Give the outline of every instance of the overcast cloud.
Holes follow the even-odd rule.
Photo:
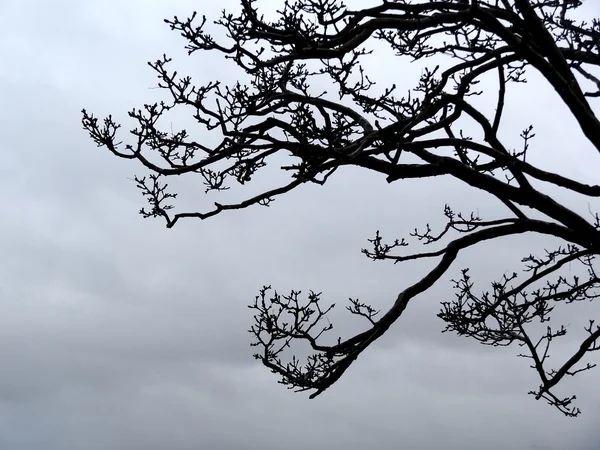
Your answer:
[[[544,240],[520,237],[467,252],[433,290],[413,300],[405,315],[381,341],[372,346],[335,386],[314,401],[284,389],[268,371],[252,359],[248,332],[252,316],[246,306],[264,283],[281,290],[297,289],[322,291],[324,301],[342,304],[349,297],[359,297],[383,308],[391,303],[399,291],[422,276],[425,266],[396,266],[368,261],[359,252],[377,228],[390,237],[399,237],[428,221],[439,222],[445,202],[463,210],[474,206],[491,215],[502,207],[481,194],[449,182],[409,182],[388,186],[383,178],[355,170],[343,172],[324,188],[309,186],[276,201],[271,208],[257,208],[219,216],[207,221],[183,221],[170,231],[159,221],[144,220],[136,214],[143,202],[128,176],[144,173],[135,165],[97,149],[80,128],[80,108],[125,119],[126,110],[157,98],[156,81],[146,62],[166,53],[176,55],[178,66],[193,72],[197,82],[217,78],[234,81],[237,74],[217,59],[186,59],[182,40],[162,23],[162,18],[188,14],[195,8],[214,18],[222,8],[237,8],[237,1],[82,0],[1,0],[0,9],[0,189],[3,194],[0,253],[0,450],[42,450],[335,449],[590,450],[599,448],[600,386],[597,370],[565,382],[562,393],[576,392],[583,413],[579,419],[568,419],[525,393],[537,386],[536,376],[514,348],[494,350],[451,335],[440,335],[443,323],[435,317],[440,301],[451,296],[449,279],[474,260],[481,290],[507,270],[513,270],[524,252],[544,248]],[[578,133],[552,94],[532,84],[511,108],[506,127],[524,128],[533,120],[539,136],[532,150],[545,152],[544,164],[596,184],[600,157],[560,128],[563,124]],[[338,310],[335,323],[340,333],[357,331],[362,324]],[[186,180],[187,202],[202,202],[200,182]],[[372,71],[381,71],[381,61],[373,60]],[[262,2],[272,9],[281,2]]]

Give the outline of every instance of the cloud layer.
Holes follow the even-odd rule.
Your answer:
[[[538,383],[525,361],[515,357],[516,349],[494,350],[440,332],[443,324],[434,317],[440,301],[450,295],[448,279],[410,305],[405,317],[329,391],[314,401],[288,391],[251,358],[248,303],[264,283],[281,290],[298,289],[323,291],[324,300],[342,304],[350,295],[383,306],[390,304],[399,290],[419,277],[425,266],[393,266],[368,262],[359,251],[376,229],[397,237],[429,221],[439,220],[445,202],[462,209],[477,205],[493,213],[498,206],[460,186],[443,183],[387,185],[383,179],[358,171],[345,171],[326,188],[308,187],[265,208],[225,214],[205,222],[186,221],[169,231],[158,221],[143,220],[135,213],[143,203],[128,177],[141,169],[96,149],[79,126],[80,108],[123,117],[127,110],[157,96],[153,74],[144,62],[171,52],[201,80],[235,76],[217,61],[185,60],[181,40],[162,23],[162,18],[190,13],[199,2],[89,0],[34,1],[34,9],[17,0],[4,0],[0,8],[0,131],[0,188],[3,193],[0,248],[0,448],[9,450],[256,449],[303,448],[362,449],[549,449],[590,450],[600,441],[595,423],[600,411],[600,391],[593,371],[564,389],[576,388],[584,415],[571,421],[525,394]],[[581,157],[570,159],[569,169],[584,179],[597,173],[582,159],[586,149],[551,134],[562,118],[543,113],[556,106],[546,93],[530,85],[527,102],[514,108],[514,123],[524,127],[533,113],[543,132],[537,144],[553,143],[548,164],[563,167],[561,144],[574,146]],[[515,239],[465,255],[451,273],[476,260],[482,286],[519,262],[524,242],[542,248],[545,242]],[[335,313],[338,332],[354,332],[362,325],[339,310]],[[222,7],[235,8],[237,3],[230,0],[205,8],[204,14],[215,17]],[[202,188],[191,180],[189,202]]]

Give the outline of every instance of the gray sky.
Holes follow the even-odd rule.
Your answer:
[[[234,81],[236,74],[214,59],[185,59],[181,39],[161,22],[163,18],[190,13],[194,6],[214,18],[222,7],[236,7],[236,1],[87,0],[37,1],[3,0],[0,4],[0,187],[4,196],[0,233],[0,449],[12,450],[306,449],[503,449],[590,450],[597,447],[600,389],[597,370],[563,383],[565,396],[574,390],[584,414],[578,419],[568,419],[525,393],[539,384],[525,360],[514,357],[518,349],[493,350],[451,335],[440,335],[443,323],[435,317],[440,301],[452,295],[447,280],[474,261],[482,290],[529,251],[545,247],[541,239],[511,239],[465,254],[433,290],[415,299],[393,329],[358,360],[337,385],[315,400],[285,390],[269,372],[251,358],[248,304],[264,283],[286,292],[290,288],[322,291],[324,300],[340,304],[335,323],[341,332],[357,331],[361,324],[343,314],[342,306],[348,297],[357,297],[385,308],[400,290],[423,274],[424,266],[396,266],[368,261],[359,251],[378,228],[391,238],[401,236],[426,222],[440,220],[444,202],[459,209],[474,206],[488,212],[501,211],[490,199],[456,184],[438,182],[386,184],[383,178],[359,171],[345,171],[323,188],[309,186],[275,202],[272,207],[224,214],[205,222],[185,220],[169,231],[161,221],[144,220],[136,214],[143,202],[128,176],[144,173],[134,164],[117,159],[96,148],[79,126],[82,107],[101,115],[112,113],[121,119],[130,108],[158,98],[153,73],[145,64],[166,52],[178,56],[177,65],[193,72],[197,82],[217,78]],[[561,125],[576,132],[552,94],[532,84],[512,104],[506,128],[522,129],[533,120],[539,137],[531,150],[544,152],[544,164],[593,183],[600,160],[582,141],[573,140]],[[187,180],[188,202],[200,202],[200,180]]]

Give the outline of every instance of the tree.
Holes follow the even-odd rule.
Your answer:
[[[548,357],[551,343],[568,332],[564,325],[550,325],[538,336],[532,324],[549,322],[556,306],[597,299],[600,284],[595,265],[600,249],[600,218],[597,213],[587,218],[543,192],[550,185],[584,198],[600,197],[600,188],[540,168],[526,158],[534,134],[531,126],[521,133],[522,146],[513,150],[505,140],[515,132],[501,129],[506,93],[516,84],[526,82],[527,71],[535,71],[553,88],[593,148],[600,152],[600,123],[590,103],[600,98],[600,19],[584,22],[573,19],[583,0],[384,0],[374,6],[352,11],[337,0],[287,0],[274,21],[265,19],[254,0],[242,0],[239,13],[224,12],[215,24],[227,33],[221,40],[207,34],[205,17],[174,18],[165,22],[186,39],[189,54],[212,51],[235,63],[245,81],[227,87],[218,81],[198,86],[170,69],[167,55],[149,65],[157,72],[160,88],[166,90],[170,100],[130,111],[129,116],[137,123],[131,143],[124,146],[116,138],[120,125],[110,116],[101,121],[84,110],[82,124],[96,144],[121,158],[137,160],[150,174],[134,179],[150,207],[139,212],[145,217],[163,217],[169,229],[184,217],[205,219],[225,211],[270,204],[276,198],[306,183],[324,184],[342,166],[356,166],[379,173],[390,183],[413,178],[451,177],[491,195],[506,207],[505,216],[485,220],[475,213],[461,214],[446,205],[444,229],[435,231],[428,225],[410,236],[440,249],[410,254],[398,252],[409,243],[403,238],[387,242],[377,233],[363,253],[370,259],[400,262],[429,258],[438,262],[423,279],[405,288],[383,314],[361,301],[350,299],[349,312],[365,318],[366,330],[348,338],[324,343],[322,335],[333,328],[326,317],[332,306],[324,306],[319,294],[311,291],[304,302],[296,290],[285,296],[264,286],[253,304],[256,320],[251,328],[257,358],[291,388],[319,395],[339,379],[362,352],[398,321],[410,300],[426,291],[448,271],[459,252],[483,242],[521,233],[545,234],[557,244],[542,256],[525,256],[523,272],[505,275],[482,294],[476,293],[467,269],[454,280],[455,300],[442,302],[439,315],[448,330],[492,346],[518,345],[539,376],[540,386],[529,393],[548,402],[569,417],[578,415],[573,396],[558,397],[553,390],[563,378],[595,367],[586,358],[600,347],[600,326],[590,319],[579,348],[563,363],[549,368]],[[281,168],[288,181],[237,203],[215,203],[213,210],[173,212],[176,193],[169,191],[165,178],[189,174],[201,177],[207,192],[228,190],[235,183],[246,187],[273,158],[290,160]],[[376,40],[387,45],[396,55],[429,62],[416,86],[406,94],[393,84],[377,94],[362,62]],[[214,147],[192,139],[186,130],[166,131],[158,123],[171,109],[189,107],[197,124],[207,133],[220,132],[220,140]],[[286,358],[289,346],[299,341],[309,344],[313,352],[305,362]],[[326,78],[339,95],[314,90],[315,80]],[[578,264],[584,276],[565,275],[563,268]],[[481,80],[493,81],[497,89],[475,90]],[[466,122],[479,130],[470,137],[460,129]],[[496,106],[490,114],[480,106],[482,97]]]

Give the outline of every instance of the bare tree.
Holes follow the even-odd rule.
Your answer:
[[[523,233],[545,234],[557,244],[543,256],[528,255],[521,276],[514,272],[493,283],[489,292],[476,293],[467,269],[454,282],[455,300],[442,303],[439,316],[446,324],[446,329],[495,347],[516,343],[539,376],[540,386],[529,393],[552,404],[567,416],[576,416],[575,396],[558,397],[553,390],[563,378],[595,367],[585,360],[589,353],[600,349],[600,327],[590,319],[577,352],[553,368],[548,363],[550,344],[567,333],[565,326],[549,325],[541,335],[534,335],[533,323],[548,323],[555,306],[597,299],[600,282],[594,265],[600,250],[600,219],[597,214],[586,218],[542,191],[545,185],[559,187],[581,198],[600,197],[600,188],[538,167],[526,158],[534,134],[531,126],[520,133],[523,145],[515,150],[506,143],[512,132],[500,133],[507,90],[516,83],[525,83],[528,71],[536,71],[565,105],[591,146],[600,152],[600,123],[590,103],[600,97],[600,20],[578,21],[573,17],[583,0],[383,0],[375,6],[353,11],[337,0],[287,0],[274,20],[266,20],[253,0],[242,0],[238,13],[224,12],[215,24],[227,33],[221,40],[207,34],[205,17],[166,20],[167,24],[185,38],[189,54],[211,50],[234,62],[247,82],[226,86],[218,80],[199,87],[170,69],[167,55],[149,65],[157,72],[160,87],[168,92],[169,100],[130,111],[129,116],[136,121],[132,143],[122,146],[116,137],[119,126],[110,115],[102,121],[83,110],[83,125],[97,145],[122,158],[140,161],[150,175],[134,179],[150,206],[140,212],[145,217],[162,217],[170,229],[182,218],[208,218],[224,211],[269,204],[276,198],[306,183],[324,184],[341,166],[356,166],[382,174],[389,183],[410,178],[452,177],[491,195],[506,207],[506,216],[484,220],[477,214],[461,214],[445,207],[446,226],[436,232],[429,225],[408,237],[439,249],[406,255],[399,251],[409,243],[404,238],[386,243],[378,232],[363,253],[371,259],[399,262],[430,258],[438,262],[423,279],[405,288],[383,314],[358,300],[351,300],[347,310],[365,318],[365,332],[324,343],[322,334],[332,330],[319,294],[311,292],[305,302],[296,291],[284,296],[265,286],[254,301],[255,321],[251,329],[258,358],[290,388],[320,394],[338,380],[359,355],[398,321],[410,300],[427,290],[448,271],[460,251],[486,241]],[[232,184],[247,185],[274,158],[290,160],[281,168],[288,181],[237,203],[217,203],[207,211],[173,212],[175,196],[164,180],[175,175],[199,175],[209,192],[229,189]],[[401,93],[395,85],[375,94],[374,83],[361,64],[375,40],[385,44],[397,54],[416,61],[434,58],[411,91]],[[185,130],[175,131],[158,123],[168,112],[180,106],[189,108],[204,133],[219,132],[221,141],[213,147],[193,139]],[[285,358],[291,343],[305,341],[313,350],[306,361]],[[324,78],[338,90],[336,96],[314,90]],[[584,276],[564,275],[561,268],[578,263]],[[475,101],[479,96],[496,105],[493,113],[486,113]],[[495,79],[497,89],[477,91],[478,81]],[[466,135],[460,127],[465,120],[478,129],[476,137]]]

